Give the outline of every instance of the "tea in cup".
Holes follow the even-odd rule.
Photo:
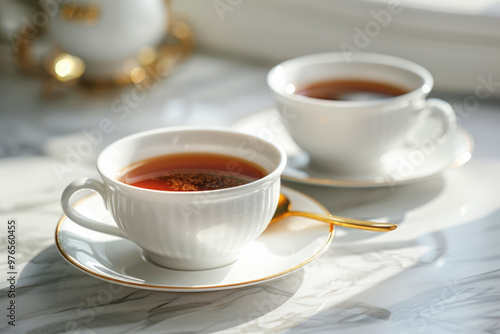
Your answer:
[[[216,268],[230,264],[237,260],[241,249],[260,235],[270,222],[278,203],[280,191],[280,177],[286,165],[286,154],[273,143],[256,137],[219,128],[193,127],[180,127],[146,131],[121,139],[104,149],[97,159],[97,169],[103,181],[87,178],[74,181],[64,191],[61,200],[63,211],[75,223],[92,230],[129,239],[143,249],[145,256],[155,264],[172,269],[185,270],[202,270]],[[107,209],[115,220],[116,226],[104,224],[83,216],[70,203],[72,196],[80,190],[91,190],[97,192],[103,199]]]
[[[348,61],[343,54],[334,52],[303,56],[286,61],[273,67],[268,74],[267,81],[284,124],[294,141],[311,156],[311,164],[322,170],[348,176],[353,175],[383,173],[385,161],[388,155],[404,145],[411,145],[416,132],[426,124],[429,117],[438,117],[440,126],[431,131],[436,138],[443,138],[456,128],[456,115],[450,104],[440,99],[426,99],[433,87],[433,76],[423,67],[410,61],[396,57],[378,54],[362,53],[353,55]]]

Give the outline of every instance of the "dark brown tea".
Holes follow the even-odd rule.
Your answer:
[[[118,179],[118,180],[130,185],[138,187],[156,190],[171,191],[194,191],[215,190],[233,187],[245,184],[264,177],[266,173],[263,168],[251,162],[231,156],[207,153],[183,153],[160,156],[148,159],[135,163],[123,170]]]
[[[380,99],[398,96],[408,93],[409,91],[387,83],[382,82],[356,79],[334,79],[336,80],[331,80],[316,82],[308,85],[297,90],[296,94],[320,99],[344,101],[359,101]]]

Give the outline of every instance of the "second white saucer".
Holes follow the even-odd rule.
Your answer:
[[[445,140],[439,142],[428,140],[429,130],[433,128],[433,123],[426,124],[415,136],[417,141],[423,144],[409,147],[402,147],[391,154],[388,158],[386,171],[378,173],[347,176],[319,170],[309,164],[309,156],[293,140],[287,132],[279,114],[275,108],[269,108],[252,113],[234,123],[231,128],[239,131],[260,136],[273,141],[284,149],[288,157],[288,163],[282,177],[286,180],[309,184],[344,187],[375,187],[396,185],[419,181],[439,174],[449,169],[458,167],[470,160],[474,146],[474,141],[469,132],[460,126]]]

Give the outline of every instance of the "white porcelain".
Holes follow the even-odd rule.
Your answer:
[[[244,247],[238,260],[231,265],[216,269],[201,271],[185,271],[173,270],[157,266],[150,262],[139,247],[130,241],[84,228],[64,215],[56,228],[56,244],[59,252],[65,260],[80,270],[97,278],[127,286],[144,289],[168,291],[200,291],[230,289],[272,280],[297,270],[323,253],[332,242],[335,228],[331,225],[299,217],[289,217],[272,224],[256,239]],[[76,204],[75,207],[84,214],[112,225],[113,219],[103,206],[102,202],[98,196],[89,196]],[[320,203],[301,193],[287,188],[281,189],[291,200],[293,208],[313,212],[324,213],[328,212]],[[235,223],[242,224],[241,217]]]
[[[425,120],[436,115],[441,121],[433,132],[433,136],[440,138],[450,134],[456,127],[456,115],[450,104],[440,99],[426,99],[433,86],[433,76],[420,65],[400,58],[378,54],[358,53],[348,59],[341,52],[309,55],[292,59],[277,65],[268,72],[267,80],[284,123],[295,142],[310,154],[312,163],[325,170],[334,171],[338,174],[350,175],[384,168],[383,154],[413,140],[412,135]],[[293,93],[298,89],[310,83],[327,80],[351,78],[386,82],[408,90],[407,94],[389,98],[363,101],[335,101],[312,98]]]
[[[285,180],[309,184],[344,187],[367,187],[390,186],[414,182],[435,176],[447,170],[461,166],[470,160],[474,147],[474,141],[471,135],[467,130],[460,126],[449,136],[442,141],[432,141],[432,131],[440,121],[431,118],[415,133],[414,138],[415,144],[411,146],[404,145],[394,150],[384,158],[388,159],[384,170],[364,171],[349,176],[339,173],[318,169],[311,165],[309,155],[296,144],[290,136],[282,122],[280,113],[274,108],[269,108],[252,113],[239,120],[232,125],[233,129],[246,133],[251,133],[275,142],[279,146],[285,151],[288,157],[287,165],[281,177]]]
[[[280,176],[286,164],[286,155],[281,149],[271,142],[223,128],[193,127],[175,127],[142,132],[119,140],[105,148],[97,159],[97,169],[103,181],[92,179],[77,179],[64,190],[61,201],[64,212],[70,219],[86,228],[129,239],[145,250],[148,258],[159,265],[173,269],[188,270],[200,270],[224,266],[236,261],[242,248],[254,240],[265,230],[277,206],[280,189]],[[120,182],[116,178],[120,171],[134,162],[153,157],[181,152],[215,152],[249,160],[264,168],[268,174],[262,178],[241,186],[217,190],[185,192],[159,191],[135,187]],[[117,226],[105,224],[80,213],[70,204],[71,196],[81,190],[93,190],[102,197]]]
[[[125,74],[123,66],[127,59],[136,58],[139,50],[144,47],[156,47],[166,35],[168,21],[167,8],[165,2],[161,0],[150,0],[146,1],[134,0],[109,0],[103,1],[79,0],[65,3],[60,6],[49,6],[51,17],[47,27],[47,35],[50,41],[63,50],[84,60],[86,65],[85,76],[91,79],[110,79],[117,76],[121,77]],[[85,14],[92,6],[97,12],[95,22],[86,22],[79,14],[70,19],[64,17],[60,12],[73,5],[76,9]]]

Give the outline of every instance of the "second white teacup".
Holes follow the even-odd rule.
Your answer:
[[[439,117],[440,126],[432,130],[432,136],[441,139],[456,127],[456,115],[450,104],[440,99],[426,99],[433,87],[433,77],[425,68],[408,60],[386,55],[363,53],[353,55],[348,61],[342,53],[324,53],[299,57],[284,62],[273,67],[268,74],[267,81],[285,125],[291,136],[311,157],[312,164],[322,169],[346,175],[358,175],[362,173],[381,173],[384,168],[384,155],[412,141],[412,135],[419,130],[429,117]],[[357,80],[384,83],[401,88],[405,93],[395,96],[363,100],[329,100],[297,94],[297,91],[309,85],[332,80]]]

